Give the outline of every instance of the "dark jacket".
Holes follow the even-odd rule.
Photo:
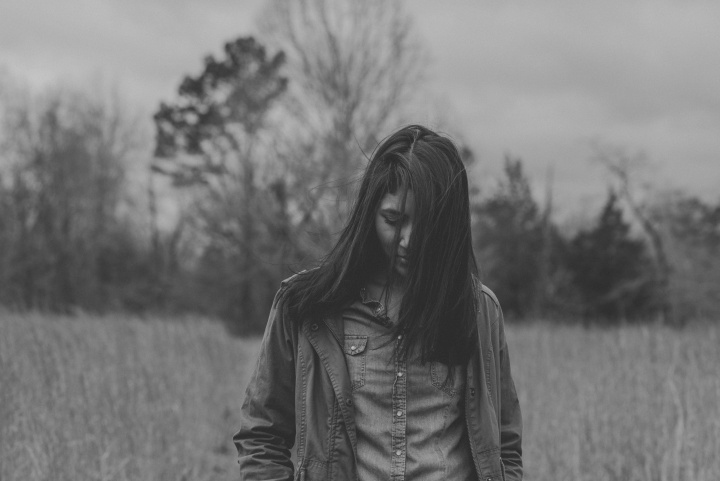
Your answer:
[[[263,339],[257,366],[249,384],[241,411],[241,428],[233,437],[239,456],[240,480],[356,480],[356,440],[350,379],[339,339],[343,339],[342,323],[335,319],[308,319],[298,324],[283,314],[282,295],[288,284],[285,280],[275,298]],[[482,285],[479,291],[478,327],[479,349],[468,363],[465,400],[465,414],[474,463],[479,481],[522,480],[521,439],[521,413],[511,373],[501,311],[498,301],[490,290]],[[297,467],[291,458],[291,450],[295,444]]]

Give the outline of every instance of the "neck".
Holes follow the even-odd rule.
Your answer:
[[[406,285],[403,279],[395,279],[392,283],[388,282],[386,273],[383,272],[370,278],[366,286],[367,298],[378,301],[385,307],[385,312],[387,317],[394,325],[398,320],[400,307],[405,293]]]
[[[377,289],[384,291],[388,291],[392,293],[403,294],[406,289],[407,283],[404,277],[397,275],[392,276],[389,280],[387,271],[384,269],[377,272],[368,279],[368,286],[374,290]]]
[[[367,285],[367,291],[371,299],[379,300],[385,304],[399,304],[404,296],[406,289],[406,280],[398,276],[393,276],[391,283],[388,279],[387,273],[384,270],[369,278]]]

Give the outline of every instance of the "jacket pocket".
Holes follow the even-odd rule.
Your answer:
[[[352,391],[359,389],[365,384],[366,360],[366,353],[368,336],[354,335],[346,335],[344,338],[344,350],[347,367],[351,382]]]

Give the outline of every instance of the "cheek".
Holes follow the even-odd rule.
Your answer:
[[[376,221],[376,231],[379,242],[385,252],[389,251],[395,234],[394,229],[386,223],[381,219]]]

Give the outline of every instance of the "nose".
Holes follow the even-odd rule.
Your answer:
[[[407,222],[401,227],[400,231],[399,246],[401,250],[400,255],[406,255],[408,248],[411,235],[412,231],[412,222]]]

